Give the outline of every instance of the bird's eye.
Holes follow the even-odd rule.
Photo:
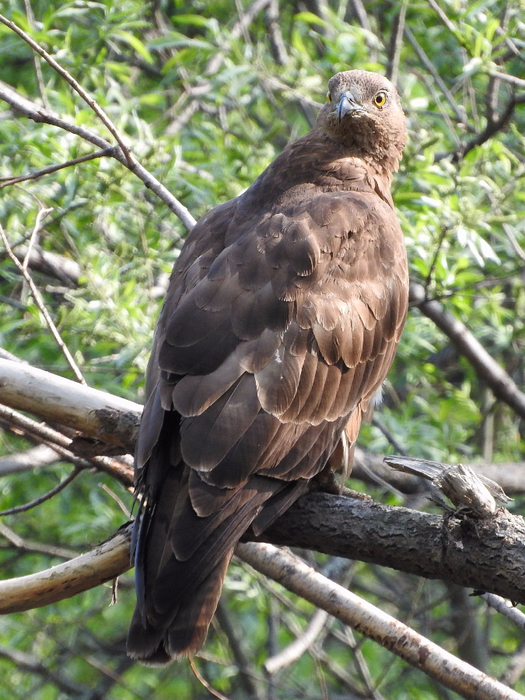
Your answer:
[[[330,92],[328,92],[326,96],[326,99],[328,103],[331,103],[332,102],[332,98]]]
[[[376,106],[380,107],[380,108],[384,106],[386,102],[387,96],[385,92],[381,91],[376,94],[374,98],[374,102]]]

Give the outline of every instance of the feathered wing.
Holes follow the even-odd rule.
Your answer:
[[[148,395],[137,447],[138,487],[144,499],[136,526],[137,605],[128,637],[128,653],[146,663],[165,663],[173,656],[194,653],[202,643],[216,607],[225,573],[235,544],[250,525],[259,533],[308,489],[308,482],[324,468],[348,423],[348,433],[356,437],[362,415],[389,370],[406,315],[408,287],[403,237],[391,206],[377,194],[359,169],[344,192],[326,185],[288,190],[287,196],[279,197],[277,172],[286,172],[286,152],[244,195],[210,212],[192,231],[174,270],[158,327],[148,373]],[[341,187],[341,180],[322,171],[320,177]],[[266,203],[271,189],[274,203]]]

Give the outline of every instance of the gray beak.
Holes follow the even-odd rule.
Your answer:
[[[366,111],[355,99],[353,95],[349,91],[342,94],[337,107],[338,120],[339,124],[345,116],[350,113],[354,114]]]

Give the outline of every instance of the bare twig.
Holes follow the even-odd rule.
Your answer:
[[[511,227],[507,224],[503,223],[502,227],[512,246],[514,251],[521,261],[525,263],[525,252],[518,242]]]
[[[428,0],[429,5],[434,9],[443,23],[452,34],[457,37],[458,33],[453,23],[449,19],[446,14],[438,4],[435,0]]]
[[[464,109],[458,105],[452,94],[437,71],[435,67],[422,48],[409,28],[405,25],[404,33],[419,59],[425,68],[429,72],[447,100],[452,108],[457,119],[468,127],[466,116]]]
[[[27,273],[28,263],[32,252],[36,242],[37,236],[41,230],[43,221],[52,210],[52,209],[39,208],[35,221],[27,246],[22,265],[22,274],[26,277]],[[12,253],[8,248],[7,252],[12,258]]]
[[[397,86],[398,78],[398,71],[399,61],[405,24],[406,11],[408,6],[408,0],[403,0],[398,13],[394,19],[389,50],[387,72],[386,74],[392,83]]]
[[[133,157],[131,164],[124,154],[116,147],[112,147],[110,143],[95,133],[83,127],[71,123],[52,113],[47,112],[31,101],[20,95],[11,87],[0,81],[0,98],[9,104],[18,112],[38,123],[46,123],[76,135],[102,149],[109,149],[114,158],[130,170],[153,192],[158,196],[181,221],[188,231],[195,225],[195,220],[186,207],[175,198],[164,185],[163,185]]]
[[[517,650],[512,656],[504,672],[501,676],[500,681],[511,687],[520,679],[525,669],[525,642],[522,642],[519,646]]]
[[[72,442],[70,438],[47,426],[36,422],[24,415],[4,406],[0,405],[0,423],[10,428],[15,428],[32,438],[52,447],[59,454],[61,461],[68,461],[80,469],[95,468],[112,476],[126,486],[131,486],[133,479],[131,467],[117,460],[102,456],[94,456],[87,458],[77,456],[71,450]]]
[[[492,70],[488,72],[491,77],[499,78],[502,81],[523,89],[525,89],[525,79],[519,78],[518,77],[497,71]]]
[[[61,459],[59,454],[54,450],[46,445],[41,444],[22,452],[7,455],[0,457],[0,477],[10,474],[28,471],[52,465]]]
[[[99,158],[110,156],[114,156],[115,150],[113,147],[109,147],[84,156],[79,157],[60,164],[47,167],[26,175],[6,177],[0,178],[0,189],[21,182],[39,178],[43,176],[65,168],[70,167]]]
[[[78,382],[86,384],[81,372],[76,363],[67,346],[62,339],[46,307],[42,296],[32,279],[27,270],[27,265],[28,255],[27,255],[23,265],[18,259],[11,248],[3,228],[0,223],[0,235],[9,256],[18,268],[29,287],[36,304],[43,316],[49,329],[71,368]],[[39,211],[43,213],[40,219],[49,213],[51,209]],[[33,234],[37,229],[37,225],[40,221],[38,216],[33,230]]]
[[[248,697],[258,700],[265,700],[266,696],[261,687],[262,676],[258,672],[257,667],[250,659],[244,648],[242,635],[230,617],[232,614],[225,603],[223,598],[220,599],[216,612],[216,619],[220,628],[227,638],[229,646],[233,654],[239,673],[239,679],[243,686]]]
[[[30,541],[23,538],[9,528],[4,523],[0,521],[0,534],[19,550],[27,552],[35,552],[45,554],[52,557],[58,557],[69,560],[77,556],[77,552],[57,546]]]
[[[271,44],[275,59],[278,64],[283,65],[287,64],[288,58],[286,48],[281,31],[281,25],[279,19],[279,4],[278,0],[270,0],[266,15],[269,34]]]
[[[47,99],[43,77],[42,70],[38,56],[33,53],[33,57],[37,82],[41,99],[45,109],[49,109],[49,103]],[[35,20],[31,5],[30,0],[24,0],[24,5],[28,22],[32,30],[34,29]]]
[[[69,73],[61,65],[24,31],[13,22],[0,14],[0,21],[21,37],[33,50],[44,58],[47,62],[60,76],[64,78],[96,114],[116,140],[122,152],[126,158],[130,166],[132,166],[132,158],[129,150],[118,131],[109,118],[99,105]]]
[[[362,0],[350,0],[349,6],[350,5],[357,21],[362,28],[368,31],[372,31],[372,30],[365,7],[364,6]]]
[[[28,251],[27,245],[21,244],[15,248],[17,255],[26,257],[29,251],[28,267],[32,269],[54,278],[69,287],[74,287],[78,286],[81,273],[80,265],[73,259],[50,251],[44,250],[39,246],[35,246],[32,250]]]
[[[198,670],[195,664],[195,660],[190,657],[189,660],[189,664],[196,678],[201,684],[211,695],[219,700],[229,700],[228,697],[213,688]]]
[[[351,627],[346,627],[345,632],[346,642],[353,652],[356,666],[359,674],[368,692],[373,700],[385,700],[376,688],[376,685],[373,680],[370,670],[360,646],[356,641],[355,636]]]
[[[508,601],[500,596],[490,593],[483,593],[481,596],[489,606],[493,608],[508,619],[517,627],[523,631],[525,631],[525,614],[519,610]]]
[[[57,486],[35,499],[22,505],[0,511],[0,516],[6,516],[26,512],[31,509],[38,506],[52,498],[66,488],[80,473],[82,469],[76,466],[71,473],[60,482]]]
[[[306,650],[313,645],[324,628],[329,618],[328,612],[322,610],[317,610],[312,617],[306,627],[302,632],[293,642],[283,649],[277,654],[267,659],[264,664],[265,670],[270,674],[274,674],[283,668],[292,664],[303,655]]]
[[[489,120],[486,127],[472,139],[464,145],[455,151],[454,156],[455,160],[462,158],[474,148],[483,144],[508,125],[514,113],[516,102],[514,98],[511,98],[502,114],[497,118],[493,120]]]

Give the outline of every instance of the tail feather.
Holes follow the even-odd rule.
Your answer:
[[[127,647],[130,656],[148,665],[161,665],[169,662],[173,657],[191,655],[202,645],[219,600],[223,582],[235,545],[261,511],[266,503],[275,504],[275,514],[281,511],[282,503],[288,505],[302,493],[295,482],[289,483],[261,476],[255,476],[237,490],[230,490],[230,498],[225,501],[218,499],[218,510],[205,516],[198,515],[193,507],[190,483],[196,486],[195,475],[184,464],[166,472],[161,488],[151,497],[152,505],[145,504],[136,522],[136,537],[135,558],[137,589],[137,604],[128,635]]]
[[[130,656],[147,665],[156,666],[168,664],[173,658],[191,655],[197,652],[204,642],[212,619],[219,601],[223,583],[233,550],[230,550],[227,554],[198,587],[177,601],[168,622],[162,625],[149,623],[144,611],[138,604],[132,619],[127,638],[127,651]]]

